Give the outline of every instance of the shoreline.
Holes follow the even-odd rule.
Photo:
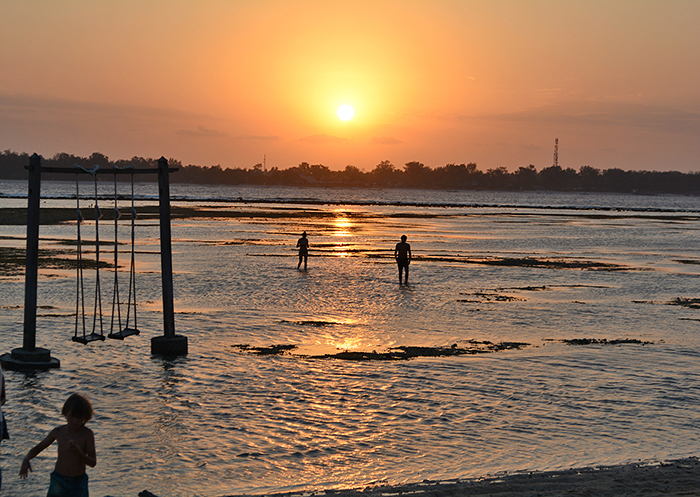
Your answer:
[[[396,485],[385,485],[343,490],[309,490],[269,494],[233,494],[220,497],[299,497],[320,496],[347,497],[381,497],[408,494],[413,497],[491,496],[496,497],[546,497],[571,496],[622,497],[642,495],[646,497],[685,497],[700,496],[700,460],[696,456],[688,458],[649,463],[644,462],[610,466],[575,468],[564,470],[507,474],[471,479],[448,481],[426,481],[419,483]],[[155,494],[142,492],[139,497],[162,497]]]

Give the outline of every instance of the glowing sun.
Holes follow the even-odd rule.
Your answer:
[[[343,121],[348,121],[353,118],[354,114],[354,109],[349,105],[345,104],[345,105],[340,106],[337,111],[337,117]]]

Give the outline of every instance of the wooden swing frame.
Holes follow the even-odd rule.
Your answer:
[[[28,185],[27,236],[23,346],[0,356],[1,367],[11,370],[44,370],[60,367],[60,361],[51,356],[50,350],[36,346],[37,295],[41,173],[76,174],[75,168],[57,167],[41,167],[41,156],[35,154],[30,157]],[[169,173],[177,171],[177,168],[168,168],[167,159],[160,157],[157,168],[113,169],[96,170],[95,174],[105,175],[132,174],[157,174],[159,190],[159,209],[161,248],[161,266],[164,324],[164,334],[151,339],[151,354],[169,357],[186,355],[188,351],[187,337],[175,334],[173,297]],[[86,169],[77,174],[90,174]]]

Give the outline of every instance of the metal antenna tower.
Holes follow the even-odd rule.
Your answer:
[[[553,158],[553,165],[554,167],[558,167],[559,166],[558,161],[558,138],[555,138],[555,142]]]

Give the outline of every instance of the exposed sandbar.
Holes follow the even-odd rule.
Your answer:
[[[700,496],[700,459],[693,457],[653,464],[647,463],[631,464],[607,467],[582,468],[559,471],[500,475],[478,479],[438,482],[427,481],[419,483],[394,486],[380,486],[348,490],[325,490],[272,494],[268,497],[298,497],[321,496],[346,497],[382,497],[406,495],[412,497],[441,497],[474,496],[509,497],[558,497],[562,496],[579,497],[629,497],[633,496],[660,497]]]

